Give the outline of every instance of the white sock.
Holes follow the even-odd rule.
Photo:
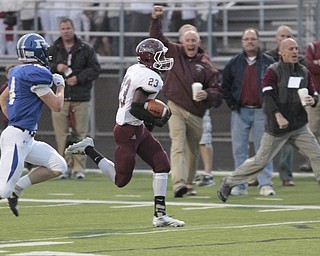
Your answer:
[[[99,162],[98,166],[99,168],[105,176],[109,178],[114,184],[115,181],[115,177],[116,171],[115,173],[114,163],[106,158],[104,158]]]
[[[14,191],[17,196],[21,196],[19,195],[21,194],[23,190],[31,186],[32,184],[30,180],[28,175],[24,175],[26,176],[21,177],[16,184],[15,189]]]
[[[166,196],[167,187],[168,173],[154,173],[153,176],[153,186],[154,196]]]

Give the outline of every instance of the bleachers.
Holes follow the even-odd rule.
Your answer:
[[[207,31],[201,31],[199,35],[204,39],[211,34],[215,36],[218,42],[217,49],[217,57],[212,59],[221,69],[230,56],[240,51],[239,39],[244,28],[249,27],[255,27],[260,31],[262,44],[262,48],[270,48],[274,46],[274,40],[275,30],[279,24],[289,24],[294,30],[299,43],[303,51],[308,40],[315,38],[317,33],[315,28],[319,27],[319,1],[315,0],[287,0],[283,1],[269,0],[246,0],[230,1],[224,0],[220,1],[214,0],[196,0],[197,11],[202,13],[209,4],[218,3],[218,11],[216,27],[214,32],[209,31],[209,26]],[[106,6],[94,6],[83,0],[69,0],[70,3],[86,4],[85,10],[93,12],[102,11],[108,11],[112,12],[120,10],[121,14],[118,19],[125,19],[119,22],[125,24],[126,13],[132,11],[127,5],[131,0],[103,0],[93,1],[96,3],[106,4]],[[91,37],[109,36],[123,38],[120,41],[120,47],[125,48],[124,42],[130,37],[142,36],[147,37],[148,31],[134,32],[126,31],[124,27],[122,31],[115,32],[105,31],[77,31],[78,35],[83,36],[90,35]],[[130,56],[126,56],[119,54],[118,56],[106,57],[102,55],[100,59],[103,66],[118,68],[124,68],[136,60]],[[2,67],[8,62],[10,63],[15,61],[15,56],[0,56],[0,67]],[[163,4],[176,3],[196,3],[192,0],[165,0],[161,1],[155,1]],[[36,3],[35,7],[28,8],[41,8],[39,0],[22,0],[27,3]],[[58,31],[44,31],[36,30],[35,32],[51,34],[56,36],[60,35]],[[14,33],[19,35],[29,32],[18,28]],[[169,37],[177,37],[177,33],[173,32],[165,32]],[[48,3],[53,3],[66,2],[62,0],[47,0]],[[179,9],[179,7],[166,7],[167,12]],[[119,3],[118,7],[111,7],[107,5],[110,3]],[[59,10],[59,6],[50,8]],[[141,2],[151,2],[146,0],[141,0]],[[310,27],[315,29],[310,32]]]
[[[266,0],[230,1],[178,0],[174,1],[166,0],[156,1],[156,3],[189,2],[198,4],[197,10],[201,10],[202,4],[219,3],[218,7],[219,11],[214,33],[209,30],[199,32],[203,40],[209,35],[214,35],[218,41],[217,48],[217,56],[211,58],[214,63],[221,71],[230,57],[242,50],[240,40],[243,29],[250,27],[257,28],[260,32],[262,42],[261,47],[268,50],[275,46],[274,42],[275,30],[281,24],[286,24],[292,27],[300,45],[303,50],[308,41],[315,38],[319,33],[319,1],[315,0]],[[121,79],[127,67],[136,61],[135,57],[131,56],[120,55],[116,56],[99,56],[99,60],[103,69],[102,73],[94,84],[91,114],[90,136],[99,138],[97,143],[100,150],[111,157],[113,148],[112,141],[112,132],[117,104],[117,96]],[[229,125],[230,115],[229,110],[224,103],[220,108],[212,110],[214,146],[220,149],[216,151],[215,168],[232,168],[230,141],[230,129]],[[149,32],[129,32],[124,30],[116,32],[102,31],[76,31],[77,35],[84,36],[88,34],[92,37],[104,36],[121,38],[119,47],[125,47],[124,43],[129,37],[142,36],[147,37]],[[54,135],[51,120],[51,114],[48,108],[44,108],[44,110],[37,135],[37,139],[44,140],[55,146]],[[16,56],[2,55],[0,59],[0,82],[4,81],[4,68],[6,64],[18,62]],[[98,0],[94,3],[119,3],[119,9],[124,15],[120,15],[120,19],[125,19],[125,12],[131,10],[125,5],[131,0]],[[169,151],[168,127],[166,126],[161,129],[155,128],[154,135],[161,139],[165,147]],[[116,11],[116,9],[108,7],[87,6],[86,11]],[[177,37],[177,32],[165,32],[168,37]],[[13,32],[19,35],[30,32],[19,29]],[[68,2],[90,3],[92,1],[77,0],[69,0]],[[44,31],[50,34],[60,35],[58,31]],[[47,0],[47,2],[61,2],[66,0]],[[36,2],[40,4],[39,0],[23,0],[27,2]],[[35,30],[34,32],[42,33],[43,31]],[[146,2],[150,0],[140,0]]]

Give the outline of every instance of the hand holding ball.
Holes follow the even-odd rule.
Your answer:
[[[153,116],[157,118],[162,118],[170,113],[170,109],[169,108],[165,103],[160,100],[156,99],[152,99],[150,100],[149,100],[145,103],[144,108]]]

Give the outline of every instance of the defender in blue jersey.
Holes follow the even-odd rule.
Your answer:
[[[64,80],[62,76],[58,74],[52,74],[47,67],[49,58],[47,51],[49,46],[42,36],[33,33],[22,36],[17,43],[17,51],[18,59],[22,64],[11,69],[7,89],[0,95],[0,103],[3,112],[9,120],[7,128],[2,133],[0,139],[1,158],[0,161],[0,199],[7,198],[10,208],[15,215],[18,216],[18,198],[23,190],[31,185],[36,184],[61,175],[66,172],[67,166],[64,159],[56,150],[46,143],[34,140],[37,129],[37,125],[41,115],[41,110],[44,103],[52,110],[57,112],[61,110],[64,100]],[[25,176],[21,177],[25,161],[26,161],[38,167],[33,170]],[[56,93],[51,90],[52,83],[57,86]]]

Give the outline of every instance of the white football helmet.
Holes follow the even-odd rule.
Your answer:
[[[170,70],[172,67],[174,62],[173,58],[166,58],[165,55],[168,50],[163,44],[160,40],[153,38],[148,38],[140,42],[136,48],[136,55],[139,63],[140,63],[151,69],[154,69],[162,71]]]

